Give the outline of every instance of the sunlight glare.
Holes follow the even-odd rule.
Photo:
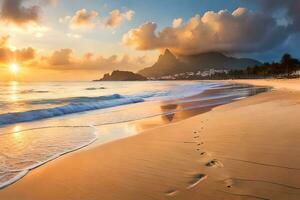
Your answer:
[[[9,68],[10,72],[14,74],[16,74],[19,70],[19,66],[15,63],[14,63],[10,65]]]

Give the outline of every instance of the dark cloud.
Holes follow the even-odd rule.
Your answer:
[[[30,23],[36,23],[39,21],[40,7],[37,5],[27,6],[27,7],[23,5],[26,0],[4,0],[2,4],[1,13],[1,19],[6,22],[15,24],[20,25],[24,25]]]
[[[244,0],[246,1],[253,2],[257,3],[261,5],[265,13],[272,13],[276,15],[276,12],[284,12],[286,16],[290,23],[289,25],[290,31],[299,32],[300,30],[300,1],[298,0],[251,0]]]
[[[222,10],[218,12],[208,11],[203,16],[197,15],[191,18],[185,23],[179,23],[172,27],[167,27],[157,32],[157,24],[153,22],[148,22],[137,28],[131,29],[123,38],[123,43],[127,46],[131,46],[139,50],[146,50],[170,48],[173,51],[178,54],[194,54],[212,51],[218,51],[226,53],[244,53],[264,51],[275,47],[281,44],[287,39],[288,35],[286,27],[277,24],[276,19],[271,16],[267,13],[261,12],[254,12],[244,8],[239,8],[231,12],[226,10]]]
[[[218,12],[209,11],[202,15],[197,15],[184,23],[181,18],[175,19],[172,27],[166,27],[161,30],[157,30],[157,24],[154,22],[147,22],[137,28],[131,29],[123,38],[123,44],[133,47],[138,50],[146,50],[170,48],[176,53],[181,54],[193,54],[211,51],[218,51],[226,53],[252,53],[265,52],[285,46],[288,51],[290,43],[290,39],[300,33],[300,0],[243,0],[261,7],[258,11],[251,11],[245,8],[239,8],[232,12],[226,10],[222,10]]]

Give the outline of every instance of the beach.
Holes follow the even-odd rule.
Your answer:
[[[273,90],[226,104],[217,106],[186,119],[145,129],[139,128],[139,133],[126,138],[102,144],[95,143],[83,149],[67,154],[49,162],[31,171],[22,179],[0,191],[0,199],[7,200],[49,200],[84,199],[88,200],[105,199],[109,200],[118,199],[204,199],[208,200],[225,199],[300,199],[300,161],[299,157],[300,125],[298,121],[300,117],[299,90],[300,79],[291,80],[241,80],[232,82],[274,87]],[[141,127],[145,124],[136,122],[135,127]]]

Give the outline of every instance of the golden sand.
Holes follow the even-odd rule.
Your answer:
[[[222,199],[261,199],[296,200],[300,199],[300,99],[300,80],[244,80],[239,82],[261,85],[273,86],[275,90],[214,108],[213,110],[182,121],[149,130],[135,136],[91,148],[84,149],[64,156],[34,170],[18,182],[0,191],[0,199],[7,200],[83,200],[113,200],[180,199],[184,200],[195,199],[215,200]]]

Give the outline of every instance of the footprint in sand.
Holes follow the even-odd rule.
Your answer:
[[[206,166],[209,167],[223,167],[224,165],[219,161],[215,159],[211,160],[210,162],[206,163]]]
[[[200,173],[196,174],[195,174],[189,182],[189,186],[188,184],[187,189],[190,189],[194,187],[202,181],[207,178],[207,175]]]
[[[204,144],[204,142],[201,142],[196,145],[199,146],[200,146]]]
[[[194,139],[196,139],[200,137],[201,136],[194,136]]]
[[[166,197],[167,196],[175,196],[178,192],[179,191],[175,189],[171,189],[165,192]]]
[[[228,188],[232,188],[234,183],[234,181],[233,180],[229,178],[230,179],[226,179],[224,182],[225,186]]]

